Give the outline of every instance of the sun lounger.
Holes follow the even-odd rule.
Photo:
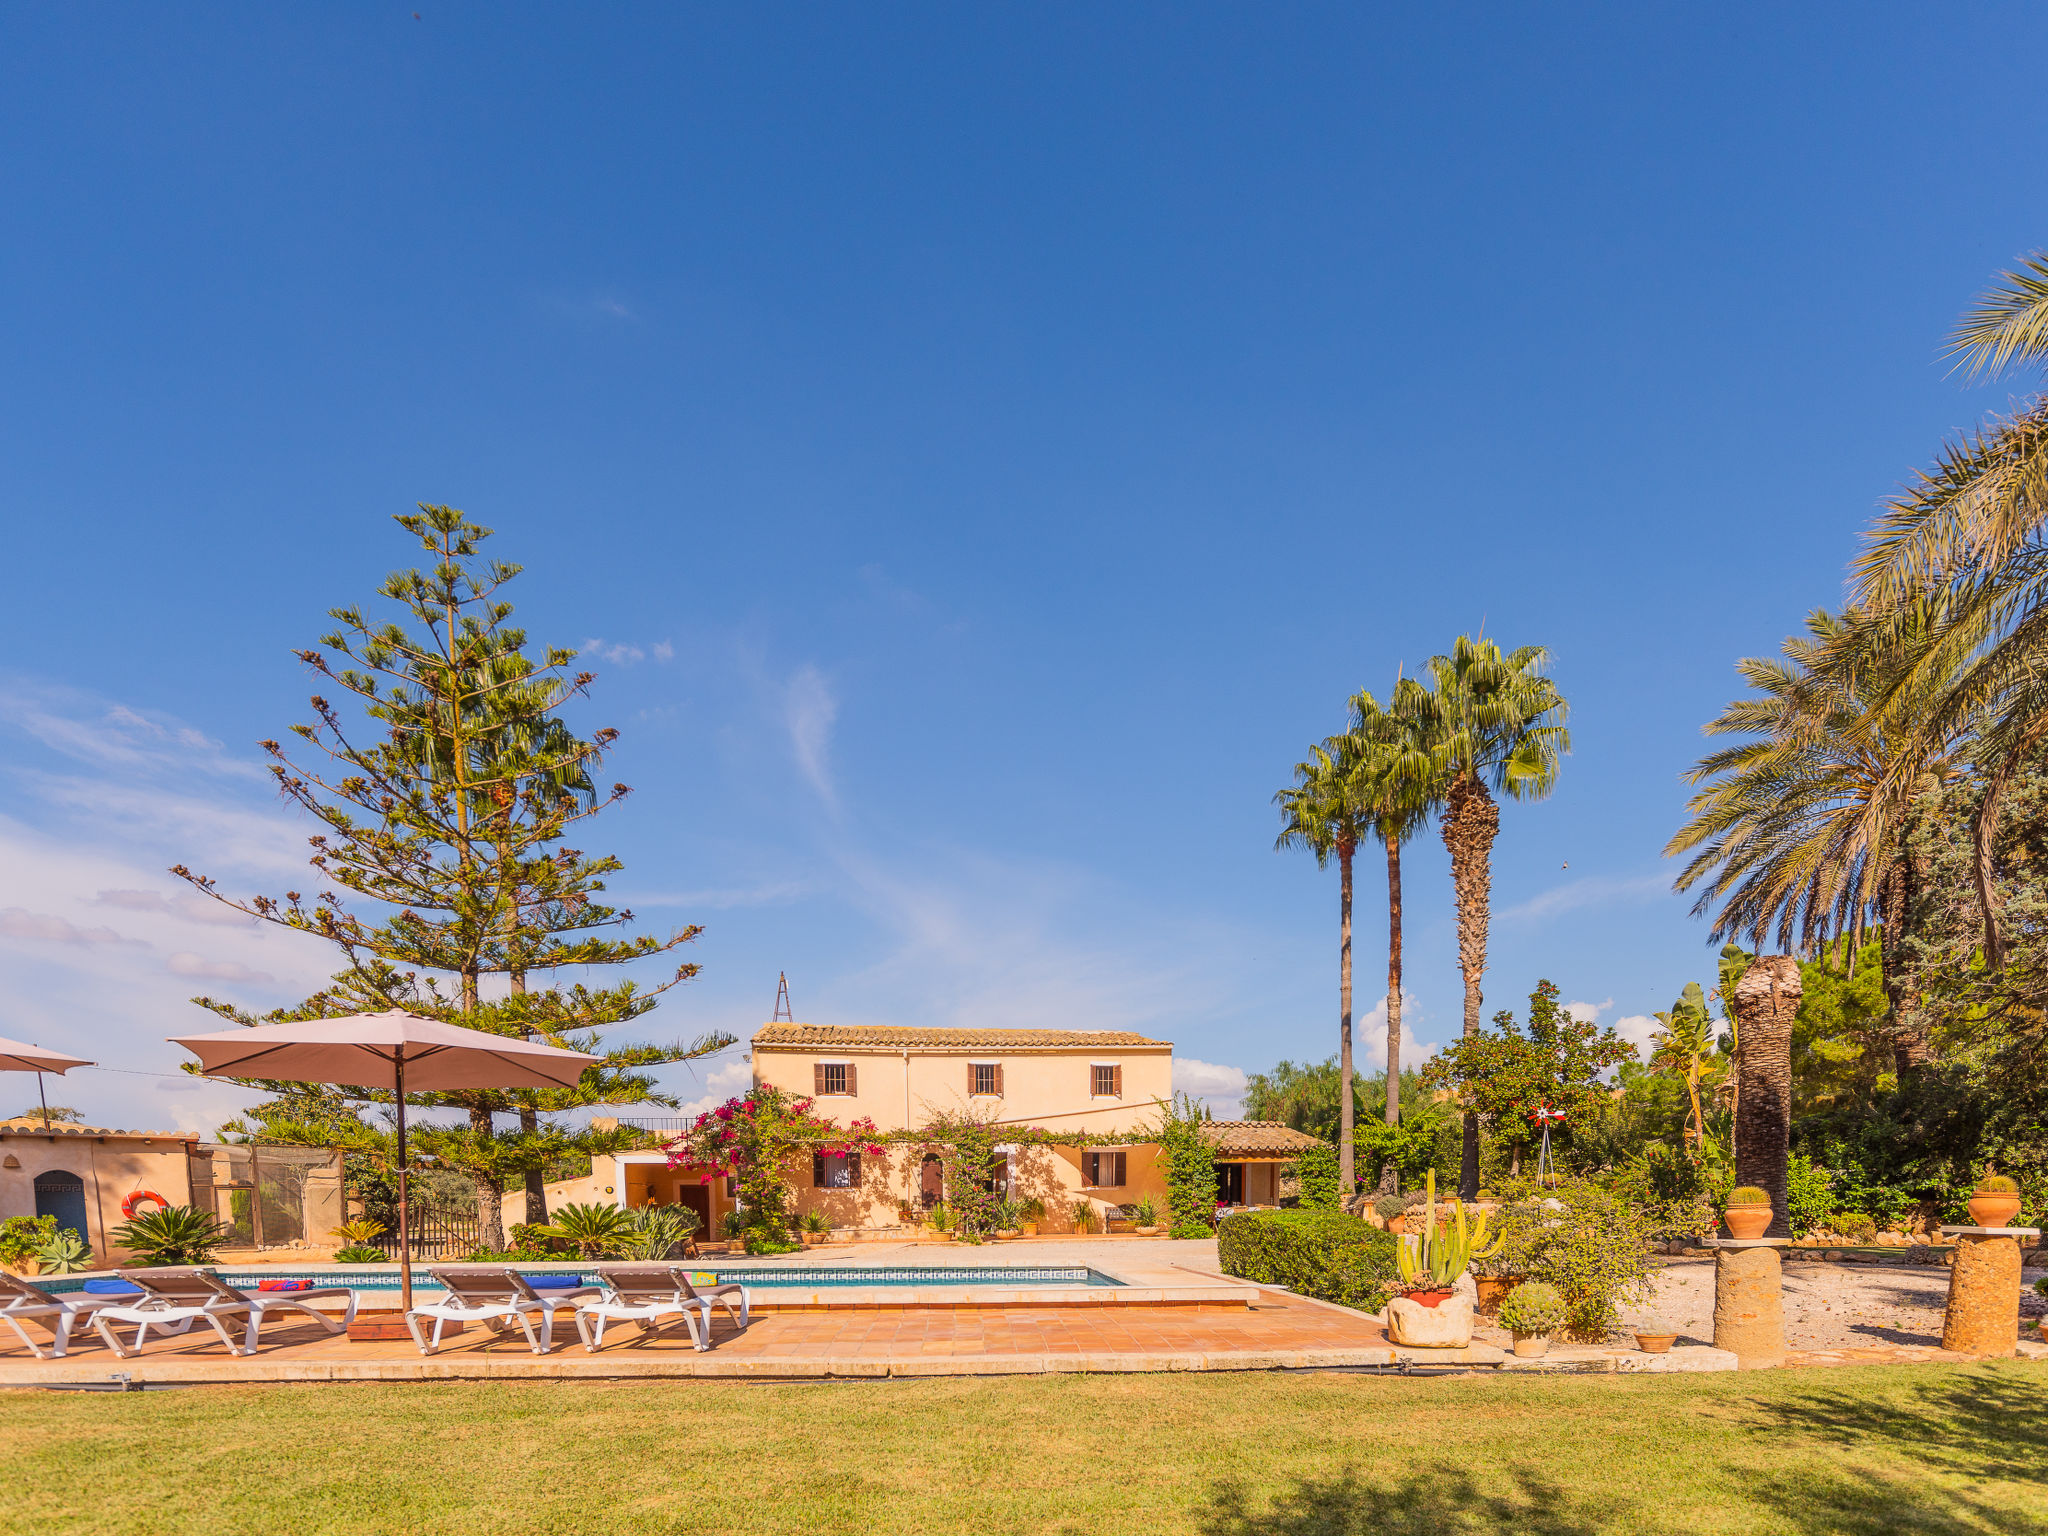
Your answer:
[[[445,1323],[479,1321],[500,1335],[514,1322],[522,1329],[534,1354],[545,1354],[550,1350],[552,1325],[556,1310],[574,1310],[578,1301],[602,1294],[595,1286],[540,1292],[517,1272],[505,1266],[430,1266],[430,1272],[447,1293],[441,1302],[416,1304],[406,1315],[407,1326],[423,1355],[440,1348]],[[422,1331],[424,1322],[434,1322],[431,1343]],[[536,1316],[541,1321],[538,1338],[532,1324]]]
[[[706,1286],[693,1285],[688,1270],[671,1266],[670,1271],[685,1294],[703,1303],[707,1338],[709,1333],[711,1307],[714,1303],[724,1306],[743,1331],[750,1325],[750,1292],[746,1286],[736,1283],[715,1284]]]
[[[292,1292],[235,1289],[209,1270],[190,1266],[122,1269],[118,1274],[143,1290],[138,1301],[97,1309],[92,1326],[118,1356],[127,1358],[140,1349],[150,1327],[179,1332],[198,1320],[208,1322],[235,1356],[255,1354],[261,1323],[271,1310],[288,1309],[305,1313],[334,1335],[345,1331],[359,1303],[355,1290],[344,1286],[327,1286]],[[310,1304],[319,1298],[345,1298],[344,1313],[339,1322]],[[135,1323],[137,1330],[133,1347],[124,1347],[111,1324]],[[226,1323],[246,1319],[245,1341],[238,1345]]]
[[[649,1265],[601,1267],[598,1272],[607,1289],[601,1296],[577,1304],[575,1324],[586,1351],[595,1352],[602,1348],[606,1324],[610,1321],[638,1322],[643,1337],[653,1337],[665,1318],[681,1318],[697,1351],[708,1350],[709,1305],[666,1265]]]
[[[106,1294],[49,1292],[18,1277],[0,1270],[0,1320],[8,1324],[37,1359],[64,1358],[76,1323],[99,1309],[124,1302],[128,1297]],[[48,1350],[38,1345],[21,1325],[30,1318],[38,1321],[54,1335]]]

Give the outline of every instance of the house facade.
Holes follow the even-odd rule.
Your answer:
[[[752,1036],[753,1083],[812,1099],[814,1113],[843,1125],[867,1119],[882,1133],[914,1130],[941,1114],[968,1115],[992,1127],[1004,1160],[997,1178],[1012,1197],[1045,1202],[1044,1232],[1072,1231],[1078,1204],[1102,1214],[1150,1197],[1163,1211],[1168,1193],[1156,1135],[1162,1106],[1172,1095],[1172,1043],[1129,1032],[932,1028],[771,1023]],[[903,1226],[944,1193],[941,1149],[899,1145],[880,1156],[813,1157],[811,1168],[794,1170],[797,1213],[821,1212],[835,1229],[878,1232]],[[651,1202],[695,1209],[703,1230],[715,1235],[734,1204],[732,1181],[692,1167],[670,1168],[662,1151],[641,1151],[599,1157],[589,1178],[548,1188],[550,1208],[568,1199],[638,1207]],[[1275,1123],[1230,1121],[1204,1127],[1217,1149],[1219,1198],[1233,1204],[1276,1204],[1280,1171],[1315,1139]],[[1003,1126],[1081,1133],[1072,1144],[1001,1141]]]

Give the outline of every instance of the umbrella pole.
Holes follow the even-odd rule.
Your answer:
[[[42,1108],[42,1116],[46,1133],[49,1133],[51,1125],[43,1073],[38,1070],[37,1075],[39,1098]]]
[[[395,1078],[397,1109],[397,1133],[399,1252],[401,1271],[401,1308],[408,1313],[412,1310],[412,1288],[409,1234],[406,1121],[403,1048],[401,1044],[395,1059]]]

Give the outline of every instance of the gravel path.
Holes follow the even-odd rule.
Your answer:
[[[1931,1266],[1858,1265],[1794,1262],[1784,1265],[1787,1347],[1802,1350],[1824,1350],[1875,1344],[1939,1345],[1947,1294],[1948,1270]],[[1631,1327],[1658,1321],[1699,1343],[1711,1342],[1714,1268],[1713,1259],[1669,1260],[1656,1276],[1657,1300],[1624,1314]],[[2048,1271],[2029,1269],[2023,1273],[2026,1286]],[[2035,1300],[2028,1291],[2028,1312]]]

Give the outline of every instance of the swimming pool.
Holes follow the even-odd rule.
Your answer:
[[[950,1289],[965,1288],[1025,1289],[1122,1287],[1125,1282],[1086,1266],[904,1266],[728,1265],[715,1263],[704,1267],[679,1264],[695,1284],[741,1283],[754,1290],[882,1288]],[[252,1269],[221,1269],[218,1276],[231,1285],[253,1289],[262,1281],[307,1280],[321,1286],[342,1285],[369,1292],[397,1292],[401,1285],[396,1266],[339,1266],[316,1268],[268,1265]],[[556,1266],[522,1264],[511,1266],[527,1277],[576,1275],[582,1283],[599,1284],[595,1265],[568,1263]],[[82,1291],[84,1278],[51,1278],[34,1282],[53,1293]],[[442,1289],[425,1268],[414,1266],[414,1291],[438,1291]]]

